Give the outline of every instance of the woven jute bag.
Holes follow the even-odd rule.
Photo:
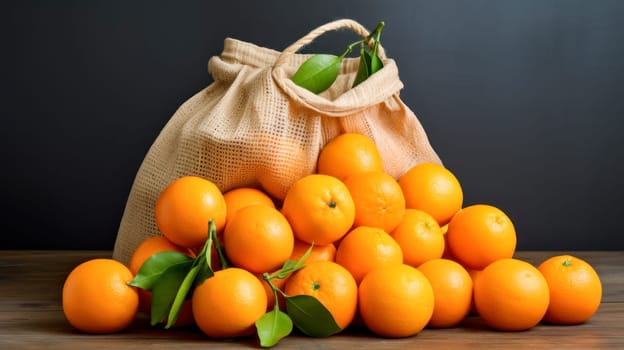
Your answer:
[[[261,187],[278,200],[282,199],[290,185],[302,177],[314,172],[319,151],[327,142],[341,133],[352,132],[365,134],[375,142],[381,154],[385,171],[396,178],[418,163],[426,161],[440,163],[440,159],[432,148],[422,126],[414,114],[399,98],[399,91],[403,88],[395,62],[380,49],[380,56],[385,67],[352,89],[360,58],[348,58],[344,60],[337,80],[328,90],[318,95],[296,85],[290,78],[298,68],[311,55],[295,54],[298,50],[326,32],[348,28],[364,38],[370,33],[356,21],[341,19],[318,27],[281,52],[229,38],[225,39],[223,53],[208,60],[208,70],[214,81],[181,105],[162,130],[148,151],[135,177],[123,215],[114,248],[113,258],[127,264],[135,248],[146,238],[160,234],[154,219],[155,203],[161,191],[174,179],[188,175],[200,176],[214,182],[222,192],[242,186]]]

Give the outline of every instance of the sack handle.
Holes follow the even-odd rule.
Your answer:
[[[303,47],[311,43],[316,38],[329,31],[333,31],[341,29],[350,29],[365,39],[370,34],[367,29],[357,22],[350,19],[340,19],[324,24],[309,32],[309,33],[298,40],[285,49],[279,56],[274,64],[274,67],[278,67],[284,64],[289,56],[295,53]],[[378,55],[382,60],[386,59],[385,52],[383,48],[379,44],[378,49]]]

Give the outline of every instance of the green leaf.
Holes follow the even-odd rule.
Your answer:
[[[324,91],[330,87],[336,79],[339,73],[342,61],[342,57],[328,54],[317,54],[305,61],[299,68],[293,76],[292,79],[294,83],[316,94]]]
[[[342,330],[336,323],[330,312],[314,297],[307,295],[297,295],[295,296],[285,296],[287,311],[289,315],[292,319],[296,327],[305,334],[312,337],[328,337]]]
[[[310,254],[315,244],[311,244],[311,245],[306,251],[299,259],[295,261],[289,259],[285,261],[281,269],[277,272],[273,274],[270,278],[284,279],[290,274],[304,267],[305,267],[305,261]]]
[[[370,54],[362,48],[360,54],[360,58],[357,75],[352,86],[353,88],[368,78],[370,69],[369,70],[370,62]]]
[[[187,275],[194,261],[190,260],[188,262],[172,265],[165,269],[152,288],[152,300],[150,320],[151,325],[153,326],[165,319],[170,310],[179,288]]]
[[[190,291],[194,284],[196,278],[202,267],[206,265],[205,262],[200,260],[200,263],[190,269],[179,286],[176,293],[171,306],[168,313],[167,320],[166,329],[170,328],[176,321],[180,310]],[[210,270],[211,274],[213,272]]]
[[[195,279],[194,280],[194,285],[196,286],[202,284],[205,280],[206,279],[211,277],[214,276],[214,272],[209,265],[210,264],[205,263],[198,265],[199,268],[198,273]]]
[[[276,307],[271,311],[264,314],[255,324],[261,347],[271,347],[277,344],[282,339],[290,334],[293,328],[293,323],[290,317],[285,313],[279,310],[278,303]]]
[[[151,290],[156,282],[160,279],[163,274],[169,268],[176,265],[189,266],[193,259],[185,254],[173,251],[159,252],[153,255],[145,261],[132,281],[128,284],[145,290]]]
[[[370,58],[369,75],[371,75],[383,68],[383,64],[377,53],[379,44],[379,41],[376,41],[372,53],[370,54]]]

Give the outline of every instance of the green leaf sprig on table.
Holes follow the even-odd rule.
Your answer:
[[[164,329],[168,329],[174,325],[184,301],[192,296],[193,289],[214,274],[211,264],[212,245],[214,244],[223,269],[230,266],[222,247],[217,238],[216,226],[211,219],[208,226],[208,238],[200,253],[194,258],[178,252],[168,251],[154,254],[144,262],[134,279],[128,284],[152,292],[152,303],[150,313],[150,324],[153,326],[166,321]],[[266,347],[272,347],[293,331],[293,324],[306,335],[317,337],[326,337],[338,332],[342,329],[337,325],[330,312],[314,297],[305,295],[288,296],[270,281],[275,278],[283,279],[305,266],[304,262],[312,250],[313,244],[298,261],[287,260],[279,271],[270,274],[265,272],[262,276],[268,283],[273,291],[273,295],[275,299],[275,308],[264,315],[256,322],[256,327],[261,346]],[[280,310],[278,298],[281,294],[286,300],[287,313]]]
[[[275,300],[274,309],[268,312],[259,319],[256,323],[257,333],[262,347],[271,347],[275,345],[282,339],[290,334],[293,329],[293,324],[302,332],[308,336],[317,337],[325,337],[333,335],[341,330],[330,313],[323,304],[313,297],[308,295],[299,295],[291,296],[287,295],[272,283],[273,279],[284,279],[290,274],[304,267],[304,262],[309,255],[313,247],[313,244],[298,261],[287,260],[279,271],[271,274],[265,272],[262,276],[272,289]],[[287,314],[279,309],[279,295],[283,296],[286,302]]]
[[[211,259],[212,245],[215,245],[222,267],[226,268],[228,263],[222,248],[217,238],[216,227],[212,218],[208,224],[208,239],[199,254],[194,258],[178,252],[168,251],[154,254],[144,262],[134,279],[128,284],[152,292],[152,303],[150,313],[150,324],[154,326],[166,320],[165,329],[170,328],[176,321],[183,302],[192,295],[193,288],[214,275],[211,265]]]
[[[318,54],[314,55],[307,60],[300,66],[291,79],[296,84],[316,94],[320,93],[328,89],[334,82],[337,79],[343,59],[358,45],[360,45],[360,59],[357,74],[353,84],[353,88],[384,67],[378,55],[378,51],[381,32],[385,23],[381,21],[373,32],[365,38],[349,44],[343,53],[339,56],[328,54]]]

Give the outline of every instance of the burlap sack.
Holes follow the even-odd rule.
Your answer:
[[[311,56],[295,54],[300,48],[327,31],[347,28],[364,37],[369,34],[360,24],[350,20],[338,20],[317,28],[282,52],[276,51],[233,39],[226,39],[222,55],[209,59],[208,70],[215,81],[182,104],[165,126],[149,150],[136,175],[121,221],[112,257],[126,264],[138,244],[148,237],[160,234],[155,223],[154,208],[158,195],[173,180],[184,175],[197,175],[211,180],[223,191],[242,186],[260,186],[277,199],[281,199],[294,181],[314,172],[319,151],[330,140],[343,132],[355,132],[367,135],[376,143],[382,155],[386,172],[397,178],[414,165],[424,161],[440,162],[416,116],[398,97],[403,86],[395,62],[381,54],[385,67],[354,88],[350,88],[357,72],[359,58],[344,59],[340,76],[330,89],[318,96],[294,84],[290,78],[301,64]]]

